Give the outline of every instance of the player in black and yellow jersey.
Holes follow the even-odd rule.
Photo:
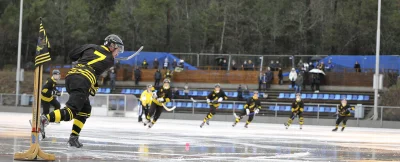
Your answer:
[[[70,146],[79,148],[83,146],[79,141],[79,135],[85,123],[86,119],[90,117],[91,107],[89,99],[89,95],[95,96],[98,88],[97,80],[100,75],[114,65],[114,58],[121,52],[123,52],[123,41],[116,35],[110,35],[105,38],[104,45],[87,44],[74,49],[70,51],[69,56],[72,61],[77,61],[77,65],[69,71],[66,77],[65,82],[66,89],[69,94],[69,98],[64,108],[51,112],[47,115],[41,115],[41,132],[43,137],[45,135],[44,128],[50,122],[70,121],[74,118],[74,122],[71,135],[68,142]]]
[[[215,88],[206,98],[208,103],[210,107],[210,111],[204,119],[200,127],[201,128],[203,127],[206,122],[207,124],[208,126],[209,124],[209,120],[216,114],[216,110],[220,105],[220,104],[223,100],[227,100],[228,99],[226,95],[223,90],[221,90],[220,84],[216,84],[215,87]]]
[[[331,131],[336,131],[338,130],[338,126],[341,122],[343,123],[341,131],[345,131],[344,130],[346,126],[346,123],[348,119],[349,116],[351,116],[351,114],[350,110],[355,110],[355,108],[350,106],[351,105],[347,104],[347,100],[345,99],[343,99],[339,107],[338,112],[339,117],[336,121],[336,127]]]
[[[148,86],[147,84],[147,89],[143,91],[140,97],[141,108],[139,110],[138,122],[142,122],[142,115],[144,114],[146,117],[148,114],[148,112],[150,108],[152,101],[152,93],[154,89],[152,85],[150,83]],[[145,124],[146,126],[146,123]]]
[[[298,116],[299,118],[300,129],[302,129],[302,126],[304,122],[303,114],[302,114],[304,110],[304,104],[302,100],[301,101],[301,96],[298,92],[298,94],[296,94],[296,99],[292,104],[291,112],[292,112],[290,117],[287,123],[285,123],[283,124],[287,127],[285,128],[288,129],[295,117]]]
[[[247,121],[245,125],[246,128],[248,128],[248,126],[253,119],[254,115],[258,113],[261,108],[261,103],[259,99],[258,100],[259,95],[258,91],[254,91],[253,97],[248,99],[245,105],[244,104],[244,108],[240,115],[238,116],[232,126],[233,128],[245,115],[249,116]]]
[[[157,87],[153,92],[152,97],[152,101],[149,112],[146,117],[147,121],[145,124],[150,123],[148,126],[150,128],[154,125],[160,116],[164,108],[163,105],[171,101],[172,97],[172,92],[170,88],[170,80],[168,79],[164,79],[162,87]],[[152,116],[153,118],[152,122],[151,120],[150,122]]]
[[[54,95],[59,96],[62,94],[57,90],[55,88],[56,85],[58,80],[60,79],[60,71],[56,69],[52,71],[52,77],[48,78],[45,84],[43,85],[41,93],[41,102],[43,106],[43,109],[42,114],[47,115],[45,114],[49,114],[50,105],[54,107],[54,110],[60,109],[60,104],[54,96]]]

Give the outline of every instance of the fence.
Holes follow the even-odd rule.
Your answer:
[[[107,116],[118,116],[133,117],[137,116],[137,110],[139,103],[138,99],[134,95],[114,94],[99,94],[94,97],[90,97],[90,102],[92,106],[92,115]],[[319,124],[319,119],[336,118],[336,111],[339,105],[335,104],[307,103],[306,102],[304,110],[304,116],[307,118],[312,118],[317,120]],[[166,106],[175,106],[179,107],[170,113],[206,114],[208,111],[208,107],[205,100],[199,100],[195,101],[186,99],[174,99]],[[262,106],[262,109],[258,115],[261,116],[265,116],[274,118],[290,116],[290,103],[276,102],[261,102]],[[400,117],[395,114],[400,114],[400,107],[378,106],[380,123],[383,126],[384,121],[400,121]],[[240,113],[241,110],[246,102],[240,101],[224,101],[218,110],[218,114],[225,114]],[[13,106],[15,105],[15,94],[0,94],[0,105]],[[363,105],[364,109],[364,115],[368,116],[367,114],[373,110],[373,105]],[[57,99],[62,103],[66,102],[68,98],[68,94],[64,94]],[[32,106],[32,95],[21,95],[22,98],[27,97],[30,99],[29,104],[24,106]],[[24,105],[23,103],[18,105]],[[358,121],[359,119],[354,119]],[[23,99],[19,101],[25,100]]]

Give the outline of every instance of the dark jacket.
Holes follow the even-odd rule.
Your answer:
[[[157,60],[156,62],[156,59],[153,63],[153,65],[154,69],[158,69],[159,65],[159,61]]]
[[[141,76],[141,70],[139,69],[135,69],[134,74],[135,78],[140,78]]]
[[[303,84],[304,79],[302,75],[298,75],[296,81],[295,80],[296,85],[300,86],[304,85]]]
[[[282,70],[279,70],[278,75],[279,79],[282,80],[283,79],[283,75]]]
[[[272,71],[268,71],[266,74],[267,78],[266,76],[267,79],[267,82],[271,82],[273,79],[273,72]]]
[[[154,76],[156,80],[160,80],[162,77],[162,75],[160,71],[156,71]]]
[[[172,66],[174,70],[178,65],[176,61],[173,61]]]

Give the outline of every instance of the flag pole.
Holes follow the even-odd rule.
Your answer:
[[[40,24],[39,37],[36,54],[35,62],[34,85],[34,91],[33,93],[34,97],[34,101],[32,105],[32,120],[31,127],[32,125],[30,143],[30,148],[26,152],[20,153],[14,153],[14,160],[37,160],[38,155],[41,159],[53,161],[55,160],[55,155],[51,154],[44,153],[40,148],[39,142],[40,126],[40,109],[41,101],[40,97],[41,93],[41,88],[43,76],[43,63],[51,60],[50,56],[48,52],[49,45],[46,34],[44,28],[42,24],[42,18],[40,18],[41,23]],[[42,34],[43,31],[43,36]]]
[[[16,78],[16,95],[15,106],[18,106],[19,97],[20,81],[21,80],[20,77],[21,57],[21,50],[22,42],[21,44],[22,34],[22,26],[23,8],[23,0],[20,0],[20,9],[19,24],[19,28],[18,45],[17,67]]]

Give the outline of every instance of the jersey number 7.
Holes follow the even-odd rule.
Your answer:
[[[98,56],[99,57],[89,62],[88,61],[88,65],[90,65],[103,60],[107,57],[106,56],[100,52],[96,50],[95,49],[94,54]]]

